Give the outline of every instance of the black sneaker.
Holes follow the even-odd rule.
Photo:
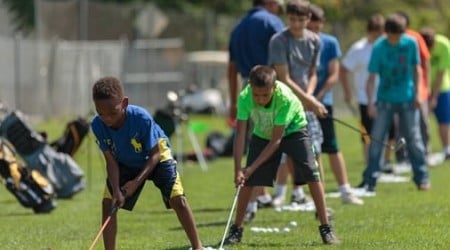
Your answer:
[[[258,199],[257,202],[257,207],[260,208],[268,208],[272,206],[272,202],[273,201],[263,202]]]
[[[311,200],[306,196],[300,197],[294,196],[296,195],[291,195],[291,203],[295,203],[299,205],[308,203]]]
[[[228,245],[240,243],[242,238],[243,232],[243,227],[239,227],[235,224],[233,224],[230,228],[228,235],[225,239],[224,241],[224,245]]]
[[[319,226],[319,231],[324,244],[338,244],[340,243],[336,236],[334,234],[332,226],[329,224],[324,224]]]

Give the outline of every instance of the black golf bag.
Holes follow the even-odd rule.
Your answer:
[[[0,138],[0,175],[4,182],[8,191],[10,191],[24,207],[32,208],[35,213],[50,213],[56,206],[54,199],[55,195],[54,190],[49,181],[36,170],[29,170],[19,163],[13,146],[3,138]]]
[[[57,152],[47,143],[44,138],[27,124],[23,116],[20,112],[9,112],[4,118],[0,126],[0,135],[8,140],[14,147],[18,153],[25,162],[29,169],[37,170],[47,178],[48,178],[56,192],[58,198],[69,198],[84,189],[85,185],[82,179],[83,172],[76,162],[68,154]]]
[[[82,118],[78,118],[71,121],[67,124],[62,136],[49,144],[57,151],[68,154],[72,156],[76,153],[83,140],[89,131],[89,122]]]

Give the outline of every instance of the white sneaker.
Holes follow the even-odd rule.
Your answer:
[[[274,196],[272,200],[272,206],[276,207],[280,207],[284,205],[285,201],[285,196],[281,195],[277,196]]]
[[[341,200],[343,204],[363,205],[364,203],[364,201],[356,196],[352,193],[351,192],[341,193]]]

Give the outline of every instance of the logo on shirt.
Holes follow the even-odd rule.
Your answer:
[[[135,152],[138,153],[142,152],[142,145],[141,143],[137,141],[136,136],[137,138],[137,133],[131,140],[130,142],[133,147]]]

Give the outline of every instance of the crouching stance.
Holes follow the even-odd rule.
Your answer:
[[[106,163],[107,177],[103,203],[103,222],[108,217],[113,205],[131,211],[138,199],[146,180],[152,180],[154,184],[160,191],[164,202],[167,208],[173,208],[181,224],[185,231],[193,249],[202,249],[202,245],[198,235],[192,212],[186,199],[181,181],[176,169],[176,163],[173,159],[169,140],[162,130],[154,121],[150,114],[143,108],[128,104],[128,98],[124,95],[122,85],[119,80],[113,77],[106,77],[98,80],[93,87],[93,99],[98,116],[94,117],[91,125],[99,146],[103,153]],[[117,219],[115,213],[104,231],[103,237],[105,250],[114,250],[117,230]]]
[[[309,187],[320,221],[319,231],[324,244],[335,244],[339,242],[333,231],[326,214],[326,206],[323,187],[320,178],[319,170],[315,162],[311,142],[306,128],[307,122],[303,106],[291,89],[281,82],[276,80],[276,73],[271,67],[258,65],[253,68],[250,74],[249,83],[241,92],[238,99],[237,122],[237,132],[234,144],[234,162],[235,184],[242,186],[239,194],[235,222],[231,227],[229,234],[225,240],[224,244],[232,244],[241,242],[243,231],[243,221],[252,190],[256,186],[273,186],[282,153],[286,153],[293,160],[295,172],[295,184],[299,185],[307,183]],[[248,151],[247,163],[244,169],[241,164],[244,150],[247,123],[250,118],[254,122],[253,132]]]

